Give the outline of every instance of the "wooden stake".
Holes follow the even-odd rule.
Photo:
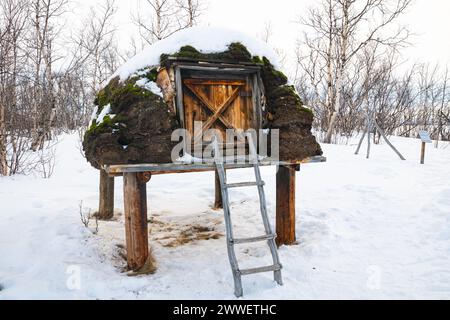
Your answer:
[[[421,149],[421,158],[420,163],[423,164],[424,164],[425,152],[426,143],[424,142],[422,142]]]
[[[219,177],[217,170],[215,170],[215,196],[214,209],[219,209],[223,208],[222,196]]]
[[[403,156],[393,145],[389,140],[382,129],[381,128],[375,120],[374,123],[374,124],[377,130],[381,135],[385,141],[393,150],[400,158],[402,160],[406,160]]]
[[[101,220],[108,220],[114,217],[114,177],[109,177],[107,172],[100,168],[100,175],[99,198],[99,210],[95,217]]]
[[[296,240],[295,233],[295,174],[296,170],[295,166],[279,166],[276,176],[276,230],[277,236],[276,241],[278,246],[283,245],[290,245],[295,244]]]
[[[147,213],[146,184],[148,178],[142,173],[124,173],[123,181],[124,193],[124,202],[125,222],[126,238],[127,258],[128,268],[132,270],[136,271],[143,267],[147,260],[149,255],[148,238]]]

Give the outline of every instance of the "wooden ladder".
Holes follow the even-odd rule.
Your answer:
[[[215,136],[213,141],[214,151],[214,160],[217,170],[219,178],[223,202],[224,217],[226,229],[227,250],[234,280],[235,293],[236,297],[241,297],[243,293],[241,278],[242,275],[246,275],[265,272],[274,272],[274,280],[280,285],[282,285],[282,277],[281,272],[282,266],[279,260],[277,248],[275,241],[276,235],[271,226],[268,218],[267,211],[264,188],[265,183],[261,178],[260,168],[255,144],[249,135],[249,149],[250,153],[249,158],[253,165],[256,180],[253,182],[227,183],[227,179],[224,167],[223,158],[220,153],[218,140]],[[251,186],[257,186],[260,204],[260,211],[265,231],[264,235],[248,238],[234,238],[233,233],[233,228],[232,224],[228,190],[232,188],[248,187]],[[266,241],[272,256],[273,264],[271,265],[246,269],[240,269],[238,263],[235,252],[234,245]]]

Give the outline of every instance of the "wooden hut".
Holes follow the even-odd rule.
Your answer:
[[[287,78],[273,66],[267,57],[249,51],[244,42],[227,42],[224,50],[217,52],[205,52],[191,44],[200,31],[194,29],[174,40],[178,44],[181,38],[185,42],[174,52],[166,52],[159,48],[148,48],[147,55],[155,51],[160,57],[159,63],[129,63],[126,69],[133,65],[134,71],[118,71],[105,88],[101,90],[96,101],[97,109],[83,143],[86,155],[91,164],[100,170],[100,216],[109,217],[113,214],[114,177],[124,176],[124,205],[128,267],[133,270],[138,270],[146,263],[148,256],[148,244],[146,186],[152,175],[200,171],[212,171],[216,169],[212,163],[175,163],[170,160],[170,153],[175,143],[169,137],[176,128],[184,128],[195,137],[194,122],[201,121],[203,130],[216,129],[224,135],[226,129],[280,129],[280,159],[263,161],[260,165],[277,165],[276,222],[277,244],[295,244],[295,174],[301,163],[324,161],[319,145],[311,134],[312,113],[303,107],[294,89],[287,84]],[[216,174],[215,206],[220,206],[222,201],[219,182]],[[225,164],[227,169],[249,166],[240,164]],[[211,139],[207,134],[201,137],[206,143]],[[145,54],[135,59],[145,60]],[[215,37],[221,37],[214,31]]]

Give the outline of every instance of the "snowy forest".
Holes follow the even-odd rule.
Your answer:
[[[246,299],[450,299],[450,51],[449,0],[133,0],[0,0],[0,300],[33,299],[219,299],[245,303]],[[230,163],[220,158],[220,147],[231,145]],[[254,136],[268,145],[251,145]],[[224,144],[217,138],[227,136]]]
[[[201,0],[148,0],[140,2],[140,9],[130,13],[129,20],[138,31],[125,41],[118,38],[117,29],[113,22],[117,9],[115,0],[103,1],[81,18],[82,28],[68,32],[61,32],[69,27],[68,14],[75,4],[67,0],[2,0],[0,12],[0,175],[11,175],[36,171],[46,178],[52,174],[54,163],[54,149],[59,133],[78,131],[81,138],[93,109],[93,100],[100,85],[124,62],[146,46],[186,28],[199,24],[203,15],[208,13],[208,4]],[[371,113],[387,135],[414,137],[419,129],[428,129],[436,143],[450,140],[450,84],[447,66],[417,61],[406,70],[397,68],[404,62],[403,49],[410,45],[411,34],[407,28],[398,23],[398,19],[414,3],[410,0],[366,0],[362,1],[322,0],[305,12],[299,13],[297,24],[301,25],[303,32],[292,36],[292,41],[297,43],[295,52],[287,52],[281,48],[277,50],[284,59],[286,72],[292,80],[304,103],[315,112],[314,130],[320,141],[328,143],[347,143],[349,138],[366,127],[367,114]],[[262,30],[253,31],[260,39],[270,44],[272,36],[271,23],[267,22]],[[373,139],[378,144],[380,137],[378,133]],[[293,61],[286,62],[288,56],[293,56]]]

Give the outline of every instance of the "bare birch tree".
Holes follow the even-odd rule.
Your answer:
[[[0,3],[0,175],[6,175],[13,174],[17,155],[22,153],[23,149],[21,147],[17,152],[17,142],[14,137],[13,130],[18,131],[23,129],[23,124],[19,127],[20,123],[13,120],[12,114],[17,114],[18,92],[17,87],[20,80],[21,72],[24,62],[24,58],[20,48],[21,42],[25,31],[28,12],[26,1],[10,0],[5,0]],[[8,152],[8,144],[14,147],[13,153]]]
[[[136,11],[132,16],[132,20],[137,27],[140,35],[142,44],[151,44],[159,40],[166,38],[180,30],[194,26],[204,10],[202,0],[143,0],[138,2],[138,7]]]
[[[375,42],[389,46],[394,44],[398,45],[406,40],[409,35],[408,29],[399,26],[395,32],[386,33],[386,29],[396,23],[398,19],[410,4],[412,0],[366,0],[362,1],[350,0],[324,0],[319,8],[310,10],[308,17],[300,22],[308,26],[313,33],[315,37],[305,36],[305,42],[309,50],[316,51],[321,60],[321,67],[326,69],[325,75],[328,85],[326,105],[330,111],[324,142],[330,143],[336,122],[342,106],[342,94],[345,89],[346,72],[359,52],[370,43]]]
[[[34,65],[34,77],[35,84],[33,88],[34,97],[33,102],[33,131],[31,149],[35,151],[42,148],[46,137],[48,138],[51,132],[51,127],[55,120],[57,112],[55,103],[53,71],[53,65],[56,60],[54,47],[56,39],[59,33],[59,19],[65,12],[67,4],[67,0],[32,0],[30,8],[30,23],[31,25],[28,43],[28,56]]]

